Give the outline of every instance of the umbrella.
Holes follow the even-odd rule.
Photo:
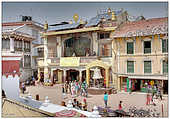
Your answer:
[[[74,110],[63,110],[59,112],[56,112],[56,117],[86,117],[86,116]]]

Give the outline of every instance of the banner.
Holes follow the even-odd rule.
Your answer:
[[[60,60],[60,66],[79,66],[80,61],[80,57],[61,57]]]

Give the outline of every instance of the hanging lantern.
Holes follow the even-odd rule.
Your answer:
[[[96,68],[95,70],[94,68],[94,72],[93,79],[99,79],[103,78],[101,74],[100,69]]]

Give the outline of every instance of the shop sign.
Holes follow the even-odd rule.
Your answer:
[[[38,66],[44,66],[44,62],[45,61],[42,60],[38,61]]]
[[[61,57],[60,60],[60,66],[79,66],[80,61],[80,57]]]

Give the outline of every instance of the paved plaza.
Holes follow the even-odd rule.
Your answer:
[[[164,117],[167,117],[168,115],[168,96],[166,95],[163,96],[163,100],[157,99],[155,100],[156,106],[152,105],[147,106],[146,103],[146,94],[144,93],[140,93],[134,92],[131,94],[130,94],[126,92],[120,92],[118,93],[109,95],[108,104],[108,105],[110,108],[115,110],[118,109],[118,105],[120,100],[123,101],[123,108],[126,112],[130,106],[135,106],[138,108],[148,109],[149,108],[153,108],[159,111],[162,117],[162,103],[163,105]],[[28,95],[28,93],[31,94],[34,99],[38,93],[40,97],[40,101],[44,101],[46,95],[47,96],[48,96],[50,101],[55,104],[61,105],[61,103],[62,99],[63,101],[61,84],[57,84],[51,87],[39,85],[35,86],[28,86],[27,89],[26,93],[24,95]],[[93,109],[94,105],[104,107],[103,95],[89,95],[88,98],[86,98],[88,105],[88,111],[92,111],[92,107]],[[67,105],[68,100],[73,99],[71,95],[70,94],[66,94],[64,101],[65,101]],[[76,97],[76,99],[81,102],[85,98],[83,97],[80,96]],[[24,94],[20,94],[22,95]]]

